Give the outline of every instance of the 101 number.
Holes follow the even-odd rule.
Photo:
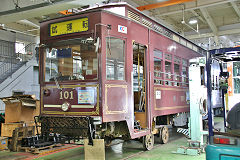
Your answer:
[[[60,92],[60,99],[71,99],[72,101],[73,97],[73,91],[63,91],[65,92],[61,91]]]

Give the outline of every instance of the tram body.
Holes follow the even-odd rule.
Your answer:
[[[173,117],[180,113],[189,112],[188,79],[188,60],[194,57],[203,56],[203,50],[191,42],[146,16],[132,7],[126,4],[113,4],[94,8],[72,15],[41,22],[40,35],[41,42],[40,53],[40,74],[41,96],[41,111],[40,118],[42,133],[48,133],[53,132],[71,136],[89,137],[94,132],[99,138],[113,138],[120,137],[128,139],[132,139],[158,133],[160,129],[156,127],[171,124]]]

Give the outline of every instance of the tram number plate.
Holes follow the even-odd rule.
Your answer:
[[[50,34],[51,38],[53,36],[57,36],[66,34],[75,33],[86,31],[88,30],[88,18],[86,17],[84,18],[78,19],[67,21],[56,23],[50,24],[49,28],[50,30]]]

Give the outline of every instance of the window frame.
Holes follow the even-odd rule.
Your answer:
[[[47,56],[46,49],[49,48],[56,48],[60,46],[64,46],[64,41],[66,40],[59,40],[61,41],[57,41],[56,44],[52,45],[46,44],[44,47],[40,47],[39,53],[40,51],[40,57],[41,73],[41,77],[39,77],[42,84],[48,84],[57,83],[54,81],[46,81],[46,60]],[[100,57],[99,52],[96,52],[97,63],[97,78],[95,79],[88,79],[80,80],[82,79],[72,80],[64,80],[58,81],[62,83],[81,82],[94,82],[99,81],[101,77],[100,74],[100,67],[99,69],[100,61]],[[77,41],[80,39],[76,39],[75,38],[71,39],[67,39],[70,41]],[[75,44],[74,42],[70,45],[77,45],[78,43]],[[84,37],[82,38],[87,38],[85,37]]]
[[[182,72],[181,74],[182,70],[182,58],[176,55],[174,55],[173,60],[173,79],[174,83],[173,81],[174,85],[172,86],[179,87],[181,86],[181,84]],[[175,73],[175,64],[178,65],[179,65],[179,74],[177,75]],[[175,76],[177,76],[180,78],[177,80],[176,81]],[[176,63],[175,58],[179,60],[179,62],[177,62]]]
[[[165,65],[163,64],[165,63],[164,58],[164,54],[166,54],[162,51],[158,49],[154,49],[153,51],[153,61],[154,61],[153,65],[153,69],[154,73],[153,75],[154,83],[153,81],[154,85],[162,85],[160,86],[164,85],[164,78],[165,74],[164,69]],[[155,74],[155,58],[161,60],[161,69],[160,74],[162,74],[162,77],[156,77]],[[157,51],[162,53],[162,57],[156,57],[154,53],[155,53],[154,51]],[[160,81],[160,84],[155,83],[155,79],[156,80]]]
[[[182,65],[181,70],[181,77],[182,77],[181,81],[181,85],[184,87],[188,87],[189,85],[189,81],[188,83],[189,77],[189,60],[185,59],[186,58],[181,58],[181,67]],[[182,70],[183,72],[183,67],[186,67],[186,77],[184,75],[183,77]],[[186,79],[186,82],[183,81],[184,76]],[[186,64],[183,64],[183,61],[186,61]]]
[[[126,79],[127,72],[126,74],[127,70],[126,69],[127,63],[126,59],[127,60],[126,56],[127,58],[127,38],[121,37],[114,35],[107,35],[109,36],[105,36],[105,47],[104,45],[105,49],[105,65],[104,63],[105,69],[105,80],[111,82],[109,81],[113,82],[115,81],[120,82],[118,81],[126,82],[127,77]],[[124,51],[123,49],[124,53],[124,78],[123,80],[109,79],[107,77],[107,38],[114,38],[119,39],[123,41],[124,41]]]
[[[167,52],[165,53],[164,54],[164,85],[167,86],[174,86],[173,83],[174,82],[173,79],[173,75],[174,77],[173,72],[173,54]],[[169,72],[166,72],[166,67],[165,63],[167,62],[171,63],[170,68],[170,73]],[[167,59],[166,56],[166,55],[170,55],[171,56],[171,60]],[[169,75],[169,73],[171,77],[172,78],[166,78],[166,75]]]

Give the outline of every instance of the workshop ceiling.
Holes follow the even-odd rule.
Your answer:
[[[70,9],[80,9],[83,7],[94,5],[97,3],[102,2],[102,0],[93,0],[89,1],[85,0],[1,0],[0,11],[0,24],[4,24],[4,28],[11,30],[18,31],[27,34],[35,35],[39,35],[39,21],[56,17],[60,16],[62,15],[57,12]]]
[[[124,0],[128,3],[140,9],[144,8],[143,12],[183,35],[197,44],[207,49],[210,48],[210,49],[222,47],[232,47],[240,44],[240,0]],[[102,0],[93,0],[89,1],[79,0],[1,0],[0,13],[0,23],[4,25],[5,28],[14,30],[33,35],[39,35],[39,21],[50,18],[60,16],[59,11],[70,9],[80,9],[88,5],[92,6],[97,3],[102,4]],[[189,20],[197,19],[197,24],[189,24]],[[108,0],[108,2],[114,2],[114,0]],[[115,0],[115,2],[119,2],[119,0]]]
[[[240,37],[240,9],[239,11],[240,4],[240,0],[130,0],[137,6],[144,6],[148,9],[147,5],[155,3],[157,5],[163,3],[167,3],[171,4],[171,2],[175,1],[188,1],[188,2],[156,8],[154,9],[144,10],[145,13],[158,20],[163,21],[173,29],[177,32],[183,35],[187,38],[206,49],[210,49],[222,47],[231,47],[239,45]],[[198,24],[189,24],[189,19],[196,19]],[[209,47],[208,44],[212,44]]]

